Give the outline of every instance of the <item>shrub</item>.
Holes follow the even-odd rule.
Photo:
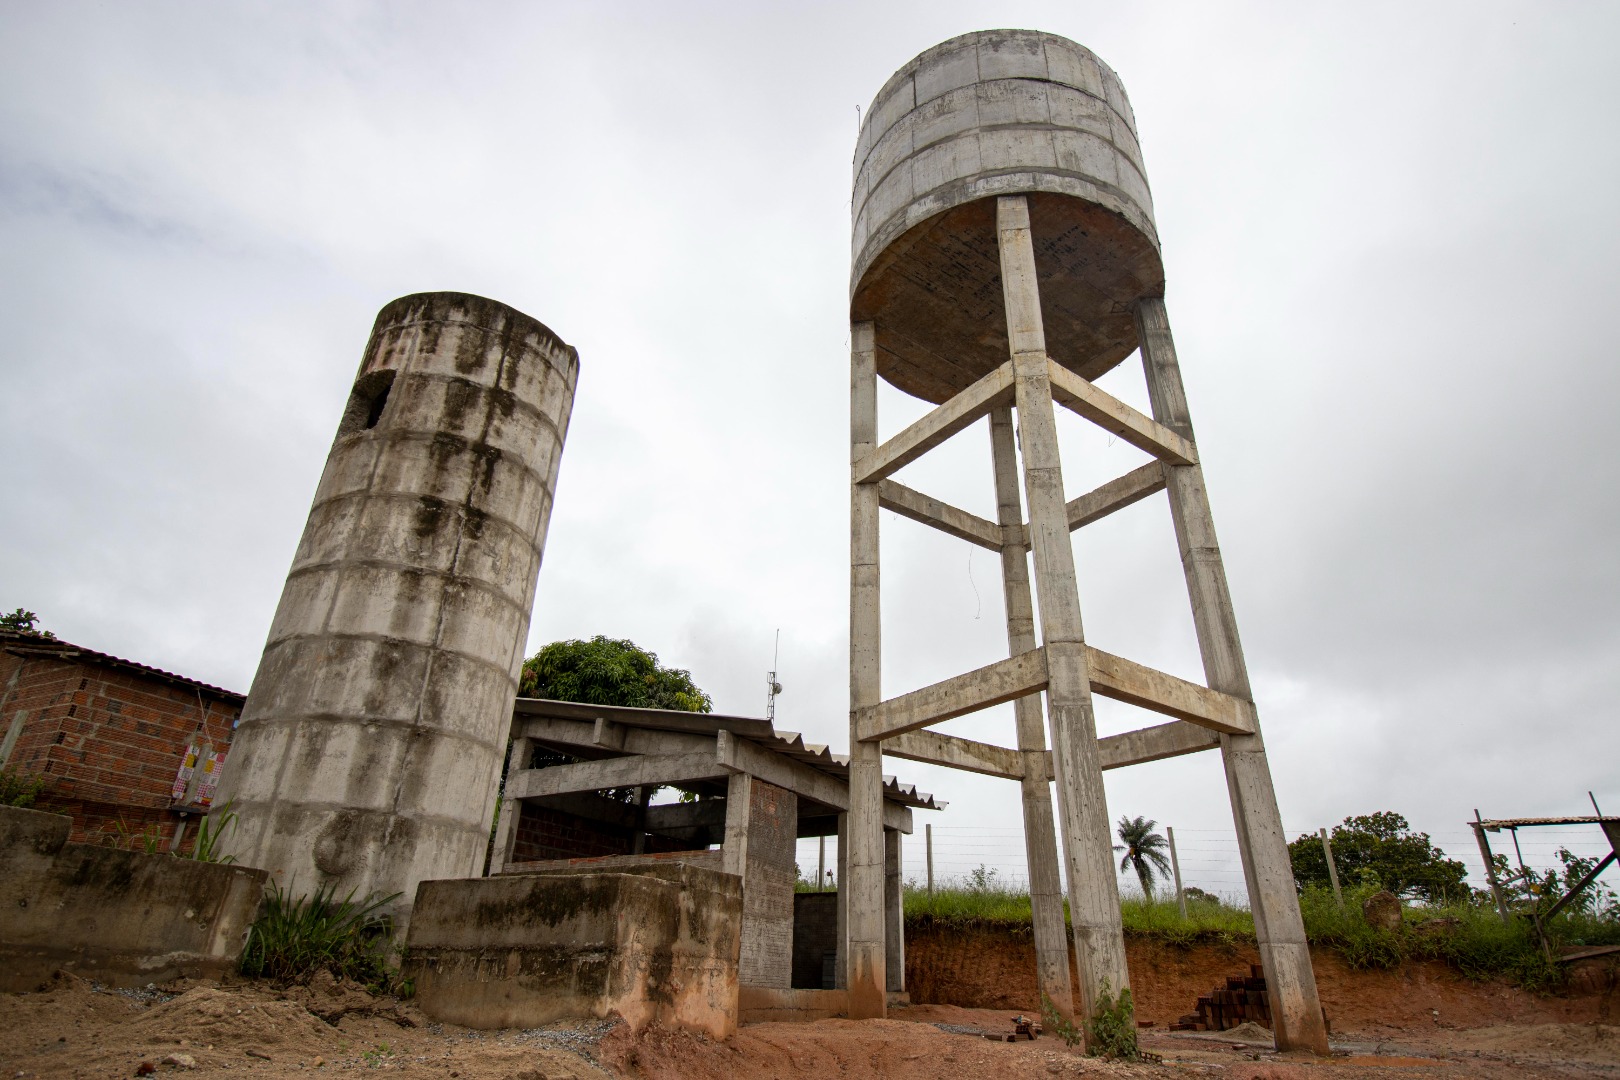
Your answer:
[[[243,975],[286,983],[304,982],[324,968],[337,978],[352,980],[378,990],[391,988],[396,974],[388,964],[392,926],[390,918],[376,914],[378,910],[398,897],[400,893],[356,903],[352,891],[340,901],[335,898],[335,887],[329,884],[318,889],[314,895],[293,898],[272,882],[267,893],[263,912],[250,928],[240,967]]]
[[[31,775],[7,770],[0,773],[0,806],[28,808],[34,805],[38,795],[42,792],[46,784],[45,777],[38,775]]]

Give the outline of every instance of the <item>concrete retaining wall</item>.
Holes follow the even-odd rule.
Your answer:
[[[742,882],[734,875],[679,864],[642,868],[630,873],[575,870],[421,882],[417,892],[402,972],[414,980],[418,1006],[432,1018],[476,1028],[533,1027],[564,1017],[606,1017],[616,1011],[637,1030],[654,1021],[722,1038],[734,1032],[738,1022],[738,965],[742,903]]]
[[[0,992],[31,991],[59,968],[113,985],[134,986],[181,977],[216,977],[234,969],[263,896],[266,871],[68,842],[72,821],[65,816],[0,807]]]

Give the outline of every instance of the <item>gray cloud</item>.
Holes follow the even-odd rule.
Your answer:
[[[0,13],[0,378],[0,604],[33,607],[65,638],[245,689],[372,315],[394,295],[442,287],[484,293],[529,311],[581,349],[582,373],[531,637],[627,635],[694,673],[724,711],[759,713],[774,628],[783,627],[781,725],[845,744],[848,171],[858,111],[899,64],[951,34],[998,24],[1038,26],[1087,43],[1118,69],[1133,97],[1164,240],[1173,320],[1288,827],[1311,830],[1352,813],[1398,808],[1456,850],[1466,814],[1577,812],[1589,787],[1616,806],[1617,517],[1616,369],[1607,313],[1620,281],[1614,11],[1502,5],[1154,7],[950,4],[915,9],[832,3],[798,11],[702,5],[543,9],[527,6],[13,6]],[[995,560],[901,520],[885,520],[885,687],[898,693],[1005,653]],[[1156,499],[1090,528],[1077,542],[1089,635],[1102,646],[1195,678],[1198,660],[1164,505]],[[1017,801],[1005,784],[897,762],[894,769],[954,802],[937,821],[963,858],[1017,869]],[[1196,830],[1230,828],[1218,762],[1204,756],[1110,775],[1110,808]],[[991,511],[985,431],[975,427],[906,472],[908,482],[981,514]],[[1135,451],[1065,421],[1065,462],[1072,494],[1135,465]],[[1010,713],[996,709],[948,729],[1009,742]],[[922,411],[891,392],[881,400],[885,431]],[[1141,405],[1141,376],[1126,364],[1107,386]],[[1129,709],[1103,707],[1105,731],[1138,724]],[[1213,855],[1205,881],[1236,887]]]

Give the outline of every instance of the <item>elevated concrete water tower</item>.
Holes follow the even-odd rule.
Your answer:
[[[880,1016],[900,973],[886,970],[883,912],[882,759],[883,753],[1015,779],[1021,783],[1040,987],[1064,1013],[1093,1014],[1105,985],[1116,992],[1129,985],[1102,770],[1218,747],[1223,759],[1280,1048],[1328,1049],[1280,818],[1212,521],[1163,297],[1165,276],[1133,115],[1119,77],[1087,49],[1055,35],[1015,30],[968,34],[929,49],[890,77],[864,118],[855,155],[852,274],[851,769],[846,970],[852,1016]],[[887,701],[880,690],[879,510],[885,508],[997,552],[1002,558],[1010,658]],[[1186,576],[1207,685],[1198,685],[1094,649],[1084,639],[1070,531],[1165,490]],[[906,488],[888,477],[939,443],[988,416],[999,519],[992,523]],[[1066,503],[1053,406],[1064,406],[1152,455],[1154,462]],[[929,725],[1015,699],[1016,750],[942,735]],[[877,377],[938,407],[884,442],[877,437],[876,382]],[[1144,416],[1091,381],[1140,351],[1154,416]],[[1097,738],[1092,694],[1123,700],[1171,719],[1124,735]],[[1073,1003],[1050,789],[1055,783],[1082,1002]],[[1026,552],[1032,552],[1041,627],[1037,641]]]
[[[266,869],[296,895],[330,884],[342,895],[402,894],[392,909],[402,932],[420,880],[481,875],[578,368],[577,353],[537,320],[497,302],[456,292],[403,296],[378,314],[268,635],[215,806],[230,804],[239,820],[226,842],[242,864]]]

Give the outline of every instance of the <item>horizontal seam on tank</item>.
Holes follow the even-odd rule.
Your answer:
[[[976,78],[972,81],[949,88],[926,99],[917,98],[914,91],[912,108],[900,114],[892,123],[873,138],[868,148],[868,155],[884,137],[913,113],[918,111],[925,105],[964,88],[1008,82],[1035,82],[1049,84],[1071,89],[1103,104],[1108,111],[1123,120],[1135,131],[1134,119],[1120,112],[1106,97],[1106,93],[1099,95],[1086,88],[1053,78],[1049,75],[1011,75],[988,79]],[[875,98],[868,115],[875,115],[877,102]]]
[[[329,496],[311,505],[311,517],[317,509],[336,502],[361,499],[373,499],[392,502],[401,501],[418,503],[423,498],[430,498],[459,509],[466,509],[465,504],[458,503],[422,492],[392,491],[379,491],[368,489]],[[539,556],[541,548],[530,535],[509,519],[486,510],[477,510],[487,522],[493,522],[505,528],[525,543],[530,550]],[[553,493],[542,485],[543,498],[542,505],[542,519],[545,512],[544,507],[553,500]]]
[[[502,461],[511,460],[519,470],[536,478],[544,487],[546,478],[524,460],[508,455],[506,451],[487,443],[477,443],[463,436],[443,431],[436,432],[426,429],[410,429],[404,431],[362,432],[349,436],[350,440],[356,441],[367,436],[374,445],[382,445],[395,442],[411,442],[430,443],[439,435],[450,435],[467,443],[468,448],[479,445],[487,446],[500,452]],[[559,456],[564,442],[564,432],[542,414],[538,414],[557,440]]]
[[[869,231],[859,250],[852,255],[849,291],[852,302],[860,282],[870,270],[872,265],[895,239],[918,222],[908,222],[903,207]],[[1127,212],[1099,202],[1098,206],[1107,211],[1118,214],[1140,231],[1152,242],[1155,252],[1159,245],[1158,235],[1150,218],[1143,214],[1143,221],[1137,222]],[[1010,169],[975,175],[985,177],[1011,176],[1031,171],[1027,169]],[[1118,199],[1117,193],[1091,181],[1084,181],[1099,189],[1099,193]],[[997,194],[1044,194],[1038,187],[1014,192],[1002,192]],[[1041,169],[1041,172],[1067,177],[1076,175],[1058,170]],[[978,199],[972,199],[954,205],[963,205]],[[1135,206],[1134,200],[1128,200],[1128,205]]]
[[[514,598],[503,590],[493,587],[480,579],[451,574],[378,559],[351,559],[302,566],[290,571],[286,580],[290,582],[296,577],[354,567],[385,570],[404,570],[468,586],[474,591],[481,592],[505,603],[521,615],[525,610],[525,602]]]
[[[486,334],[496,334],[497,332],[477,321],[436,318],[415,319],[389,323],[384,333],[391,330],[434,325],[445,326],[470,327]],[[565,342],[553,332],[546,328],[553,342],[563,350],[572,352],[574,347]],[[530,316],[524,316],[532,321],[539,323]]]
[[[1011,176],[1027,173],[1037,173],[1075,179],[1088,184],[1103,194],[1108,195],[1140,211],[1144,210],[1134,197],[1113,185],[1073,171],[1054,167],[1040,166],[1019,167],[984,171],[973,174],[972,179]],[[878,228],[870,230],[866,242],[862,245],[862,250],[869,248],[873,238],[880,234],[882,227],[903,217],[910,204],[909,203],[878,223]],[[1146,230],[1157,248],[1158,240],[1156,228],[1152,227],[1152,223],[1150,219],[1145,223],[1150,227]],[[966,181],[971,178],[964,177],[956,180],[948,181],[941,187]],[[1029,189],[1022,194],[1044,194],[1038,189]],[[940,190],[940,186],[928,189],[924,194]],[[1122,211],[1114,211],[1126,216]]]
[[[521,410],[532,415],[546,424],[556,434],[557,424],[540,408],[519,397],[512,391],[482,383],[464,377],[434,372],[406,371],[401,373],[404,378],[458,384],[473,387],[483,391],[500,390],[505,393],[512,394],[515,405]],[[422,431],[427,429],[409,429],[413,431]]]
[[[329,808],[339,811],[357,812],[392,817],[407,817],[414,821],[442,822],[461,829],[483,832],[482,815],[469,821],[464,821],[448,817],[442,814],[356,807],[350,804],[320,800],[294,800],[278,797],[272,800],[237,800],[234,805],[238,808],[255,807]]]
[[[274,648],[285,643],[306,640],[330,640],[365,641],[377,643],[401,645],[458,657],[480,667],[488,668],[499,673],[507,684],[515,688],[518,682],[510,673],[509,668],[499,666],[495,662],[458,650],[435,644],[426,644],[390,635],[346,632],[322,631],[317,633],[303,633],[286,635],[267,642],[265,650],[266,655]]]
[[[970,134],[976,136],[981,133],[1014,130],[1028,131],[1039,130],[1054,132],[1074,132],[1091,135],[1105,143],[1134,167],[1135,163],[1127,152],[1109,137],[1099,136],[1082,128],[1063,126],[1049,123],[1015,123],[984,126],[980,125],[939,138],[920,147],[914,146],[910,153],[896,160],[876,181],[869,184],[867,196],[859,205],[862,210],[869,204],[873,192],[904,163],[914,160],[919,154],[954,141],[960,141]],[[1024,168],[1057,168],[1045,166],[1027,166]],[[913,200],[918,196],[913,184]],[[860,177],[858,173],[855,181],[858,186]],[[1137,174],[1142,177],[1142,171],[1137,169]],[[1144,187],[1148,183],[1143,176]],[[999,170],[1005,172],[1022,170]]]
[[[245,727],[248,723],[287,726],[307,721],[315,721],[328,724],[333,723],[372,725],[410,731],[425,730],[437,735],[469,743],[505,754],[505,740],[487,741],[454,730],[431,727],[425,728],[416,721],[390,718],[370,718],[330,712],[306,712],[295,713],[276,713],[242,720]]]

